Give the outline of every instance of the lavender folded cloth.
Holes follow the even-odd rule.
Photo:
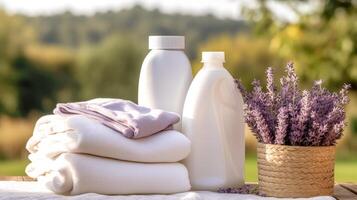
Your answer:
[[[119,132],[128,138],[140,138],[149,136],[161,131],[164,130],[172,129],[172,125],[178,122],[180,118],[178,114],[157,109],[152,109],[138,105],[128,100],[105,98],[97,98],[88,101],[69,103],[59,103],[54,110],[54,113],[62,116],[75,115],[82,115],[95,120]]]

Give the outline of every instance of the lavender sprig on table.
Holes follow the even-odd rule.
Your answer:
[[[348,91],[351,85],[345,84],[339,92],[340,93],[331,92],[322,87],[322,81],[316,81],[311,89],[302,91],[298,87],[299,81],[295,71],[293,63],[289,62],[286,67],[286,75],[280,79],[280,87],[279,91],[274,83],[274,76],[272,68],[268,68],[266,73],[267,77],[267,82],[266,91],[264,91],[259,81],[255,80],[252,82],[253,90],[248,92],[240,81],[236,80],[237,87],[241,92],[244,102],[245,120],[248,125],[259,142],[270,144],[290,145],[301,146],[328,146],[336,144],[336,140],[341,137],[345,124],[345,107],[348,102]]]
[[[223,193],[227,193],[244,194],[251,194],[264,196],[264,195],[259,193],[258,189],[258,185],[255,185],[247,184],[240,187],[234,188],[221,188],[216,192]]]

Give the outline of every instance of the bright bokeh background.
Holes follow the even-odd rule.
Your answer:
[[[23,147],[32,133],[35,121],[43,114],[50,113],[57,102],[79,101],[97,97],[111,97],[128,99],[136,101],[138,79],[141,63],[147,51],[147,36],[156,34],[185,35],[187,43],[186,52],[190,59],[195,73],[200,69],[200,51],[225,50],[227,62],[225,64],[234,77],[239,78],[247,85],[255,78],[263,80],[266,67],[273,66],[277,74],[281,74],[284,64],[290,60],[294,61],[301,81],[301,87],[310,87],[313,80],[322,79],[330,90],[336,90],[344,83],[352,84],[351,101],[347,108],[347,120],[349,125],[345,130],[343,139],[339,141],[336,165],[336,181],[357,181],[357,0],[322,0],[316,1],[302,0],[298,1],[262,0],[249,1],[225,0],[220,1],[208,0],[191,1],[187,0],[120,0],[78,0],[74,1],[66,0],[55,1],[37,0],[0,0],[0,175],[24,175],[24,168],[27,162],[27,153]],[[247,129],[246,146],[247,151],[246,176],[248,181],[257,181],[255,150],[255,141]]]

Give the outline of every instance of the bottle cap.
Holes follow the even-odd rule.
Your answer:
[[[220,51],[214,51],[210,52],[202,52],[202,61],[200,62],[219,62],[224,63],[225,61],[225,56],[224,52]]]
[[[185,37],[183,36],[149,36],[149,49],[184,49],[185,47]]]

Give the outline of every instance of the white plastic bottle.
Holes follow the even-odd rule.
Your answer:
[[[243,101],[241,95],[235,86],[233,77],[223,66],[224,60],[224,52],[203,52],[202,55],[203,68],[197,74],[191,84],[185,101],[183,114],[182,131],[191,141],[192,147],[189,155],[183,162],[188,169],[192,188],[195,190],[215,190],[226,187],[236,187],[244,183],[244,162],[245,158],[243,106]]]
[[[182,115],[183,106],[188,89],[192,79],[192,71],[190,63],[187,57],[183,51],[185,47],[185,40],[184,36],[149,36],[149,48],[151,50],[143,62],[140,74],[138,94],[138,101],[139,105],[175,112]],[[177,130],[181,131],[181,124],[178,124],[173,127]]]

